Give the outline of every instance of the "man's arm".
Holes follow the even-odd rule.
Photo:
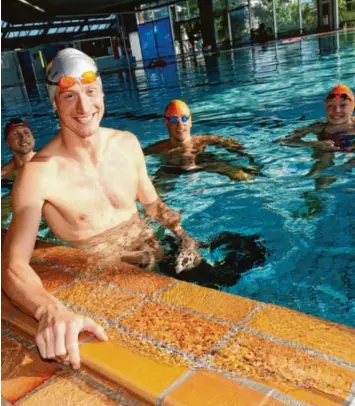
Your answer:
[[[198,265],[201,261],[201,256],[197,248],[197,243],[183,230],[178,212],[171,209],[159,198],[147,172],[144,156],[142,150],[136,137],[132,135],[132,139],[134,154],[136,161],[139,176],[137,198],[139,202],[143,204],[146,214],[150,217],[157,220],[163,225],[173,231],[177,237],[181,239],[181,250],[177,260],[177,266],[176,271],[179,272],[189,269]],[[188,266],[184,265],[183,257],[188,257],[189,261]]]
[[[196,143],[199,144],[203,144],[204,146],[211,145],[219,146],[226,149],[227,150],[233,152],[238,152],[244,149],[243,145],[239,142],[235,140],[232,138],[225,138],[220,136],[214,135],[203,135],[195,137],[194,138]]]
[[[143,151],[144,155],[147,155],[158,154],[161,152],[162,152],[167,149],[170,144],[169,140],[161,140],[163,141],[159,141],[156,143],[144,148]]]
[[[13,218],[7,234],[2,259],[2,288],[9,297],[16,305],[36,319],[39,323],[38,332],[36,336],[36,343],[43,358],[61,358],[72,364],[74,368],[80,367],[80,359],[77,339],[80,331],[85,330],[90,331],[102,339],[106,339],[103,329],[90,319],[78,316],[71,312],[57,299],[45,290],[39,277],[29,264],[35,243],[41,216],[42,207],[44,202],[43,179],[40,175],[38,164],[29,164],[16,179],[13,191]]]
[[[137,198],[140,203],[143,204],[145,211],[148,216],[161,222],[164,226],[168,228],[179,236],[181,235],[182,230],[179,213],[171,209],[160,199],[148,175],[146,167],[144,155],[137,139],[133,134],[129,134],[132,138],[133,149],[137,167],[138,175],[138,187]]]
[[[4,165],[1,169],[1,177],[5,176],[14,170],[14,162],[12,159],[11,161]]]

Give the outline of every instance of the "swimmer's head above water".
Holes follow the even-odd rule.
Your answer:
[[[11,152],[15,154],[24,155],[29,153],[33,150],[35,143],[34,138],[28,123],[20,118],[11,118],[6,124],[4,129],[4,133],[5,141],[7,145]]]
[[[93,59],[79,50],[72,48],[67,48],[58,52],[54,59],[48,64],[46,76],[46,82],[51,102],[54,102],[57,91],[65,90],[69,89],[78,83],[82,85],[85,85],[93,83],[98,83],[102,89],[102,84],[98,69]]]
[[[174,99],[167,105],[164,113],[165,125],[167,127],[169,134],[172,143],[180,144],[190,139],[191,136],[190,131],[192,126],[192,122],[191,113],[189,108],[187,104],[181,100]]]
[[[350,123],[352,119],[352,115],[354,110],[354,95],[350,88],[345,85],[340,83],[329,92],[327,96],[325,101],[325,105],[327,116],[329,123],[336,125]]]

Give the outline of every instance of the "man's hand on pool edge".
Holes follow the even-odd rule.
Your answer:
[[[54,359],[65,364],[70,364],[75,369],[80,369],[80,358],[78,338],[80,332],[87,331],[93,334],[99,339],[103,341],[109,340],[104,331],[103,327],[94,322],[91,318],[76,314],[72,312],[62,305],[50,305],[38,310],[36,317],[39,323],[37,335],[35,340],[41,355],[43,359]]]

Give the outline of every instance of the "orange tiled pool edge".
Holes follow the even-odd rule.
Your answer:
[[[31,262],[47,289],[74,310],[90,316],[105,327],[110,339],[108,343],[99,343],[88,333],[81,337],[82,368],[78,373],[54,362],[44,362],[39,358],[33,338],[37,328],[35,320],[14,308],[3,295],[2,299],[2,404],[40,405],[142,405],[187,406],[320,405],[351,405],[355,398],[355,329],[316,318],[280,307],[258,302],[178,281],[164,276],[130,267],[117,269],[108,266],[100,269],[91,266],[79,250],[38,242]]]

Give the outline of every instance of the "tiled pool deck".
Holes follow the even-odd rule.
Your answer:
[[[355,404],[355,329],[329,322],[280,307],[262,303],[208,289],[128,266],[124,269],[109,267],[99,270],[89,265],[86,256],[79,250],[38,242],[32,260],[32,265],[48,290],[74,310],[90,316],[105,327],[110,338],[110,342],[100,343],[87,333],[81,337],[82,368],[77,372],[55,362],[45,362],[40,359],[33,339],[37,329],[37,322],[12,306],[5,296],[2,297],[2,405],[47,406],[155,405],[172,406],[257,406],[306,405],[329,406]]]

